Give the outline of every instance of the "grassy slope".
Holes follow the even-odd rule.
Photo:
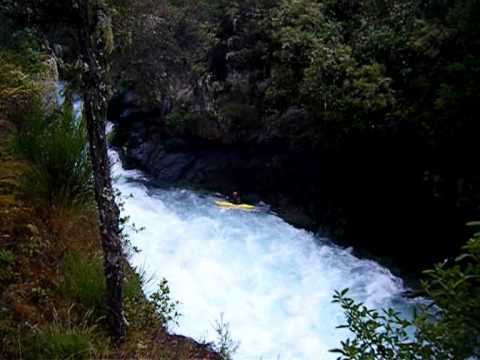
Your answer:
[[[152,308],[141,293],[138,285],[132,291],[136,301],[130,301],[126,313],[130,325],[127,340],[118,348],[111,344],[105,331],[106,327],[102,319],[79,299],[79,294],[65,289],[66,278],[73,276],[66,273],[65,255],[75,253],[84,259],[101,259],[101,249],[94,210],[75,211],[71,210],[49,209],[41,203],[30,200],[22,195],[21,178],[30,165],[19,160],[9,151],[8,140],[14,129],[11,123],[0,119],[0,358],[10,359],[17,358],[33,359],[45,357],[42,353],[47,346],[57,345],[52,351],[57,353],[58,358],[65,358],[65,351],[80,349],[72,358],[185,359],[219,359],[218,355],[212,352],[208,346],[201,345],[188,338],[168,334],[163,325],[157,321],[145,321],[144,318],[155,319]],[[131,279],[138,278],[130,268],[126,271]]]

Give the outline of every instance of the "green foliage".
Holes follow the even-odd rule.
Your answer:
[[[7,59],[10,63],[20,67],[24,72],[30,75],[37,74],[44,70],[43,60],[45,59],[45,54],[42,49],[40,39],[37,33],[32,28],[16,28],[9,19],[5,19],[0,15],[0,20],[2,23],[0,26],[0,51],[3,57]]]
[[[428,277],[422,284],[427,296],[432,300],[430,305],[421,305],[415,310],[412,320],[407,320],[391,309],[379,313],[347,297],[348,289],[335,293],[334,302],[340,304],[345,313],[348,322],[339,328],[347,328],[354,334],[354,338],[341,342],[341,349],[331,350],[342,355],[339,359],[379,360],[400,359],[430,359],[435,360],[464,359],[480,356],[480,325],[480,233],[477,232],[464,248],[464,253],[451,262],[446,261],[425,272]],[[478,223],[471,223],[478,226]]]
[[[207,113],[192,130],[201,136],[210,118],[225,119],[222,104],[239,102],[254,108],[256,126],[250,126],[249,117],[238,116],[238,126],[221,128],[221,138],[230,138],[241,129],[246,134],[240,139],[267,138],[271,133],[295,144],[300,140],[309,145],[321,143],[335,149],[351,134],[378,132],[382,130],[398,133],[406,126],[434,146],[447,146],[452,139],[466,145],[473,142],[468,135],[477,132],[478,126],[473,117],[480,92],[479,50],[478,2],[467,0],[453,2],[385,1],[302,0],[224,1],[167,1],[154,4],[146,0],[126,2],[117,15],[116,30],[123,42],[121,54],[114,59],[117,73],[144,94],[143,98],[159,106],[166,97],[189,102],[186,108],[168,116],[168,126],[181,134],[187,126],[186,115],[204,106]],[[282,119],[293,107],[307,111],[305,119],[291,124],[285,129]],[[239,83],[242,88],[240,100],[238,92]]]
[[[45,55],[41,48],[38,35],[32,30],[28,28],[21,29],[17,29],[12,25],[10,20],[3,18],[0,13],[0,115],[4,115],[9,119],[16,122],[21,122],[26,114],[36,111],[41,107],[41,85],[35,81],[39,74],[45,70],[44,59],[45,61]]]
[[[293,1],[285,0],[272,12],[271,28],[272,40],[278,50],[274,52],[272,75],[273,85],[268,90],[267,94],[270,106],[277,107],[282,103],[284,107],[301,103],[310,113],[311,123],[308,130],[315,136],[325,126],[347,131],[352,128],[368,129],[377,125],[372,122],[372,113],[377,118],[385,118],[385,114],[395,103],[394,92],[391,87],[392,79],[387,76],[385,67],[375,62],[366,62],[355,54],[355,43],[346,42],[342,35],[344,24],[336,19],[328,3],[321,3],[309,0],[299,0]]]
[[[213,346],[215,350],[220,356],[222,360],[233,360],[233,357],[240,345],[239,342],[234,341],[230,332],[229,323],[225,322],[224,319],[223,314],[221,314],[220,319],[215,322],[215,327],[214,329],[217,335],[217,340]]]
[[[106,285],[103,264],[103,260],[100,255],[90,256],[86,256],[79,252],[68,252],[64,257],[62,266],[63,280],[60,285],[60,290],[64,296],[73,300],[77,301],[81,304],[88,310],[92,310],[97,317],[105,315],[105,297]]]
[[[15,256],[11,251],[3,249],[0,249],[0,282],[3,284],[10,280],[14,275],[13,271],[13,266],[15,262]]]
[[[106,287],[102,255],[87,256],[78,252],[68,252],[64,258],[62,266],[63,280],[60,285],[60,291],[65,297],[81,304],[86,309],[93,312],[94,317],[98,319],[105,316],[106,312],[105,303],[105,295]],[[142,288],[145,282],[144,274],[127,269],[124,281],[123,292],[125,312],[131,327],[139,329],[152,327],[167,323],[171,321],[176,321],[180,315],[177,310],[178,302],[171,301],[170,292],[167,280],[163,279],[159,286],[159,290],[151,295],[150,299],[146,298]]]
[[[39,332],[29,341],[24,350],[26,359],[38,359],[40,358],[56,360],[70,359],[75,360],[82,360],[90,358],[90,342],[87,334],[82,331],[74,329],[50,328]]]
[[[124,289],[123,287],[124,299],[126,300],[144,297],[143,289],[144,281],[145,283],[144,277],[144,273],[135,271],[129,271],[125,276]]]
[[[12,59],[12,55],[8,52],[0,50],[0,113],[12,120],[21,120],[26,112],[33,111],[39,107],[40,101],[40,88],[33,80],[31,76],[19,65],[17,59]]]
[[[26,176],[24,183],[24,192],[30,196],[44,200],[50,205],[75,206],[86,206],[90,204],[93,198],[92,185],[92,173],[88,150],[85,124],[82,119],[77,119],[69,107],[65,106],[63,110],[45,118],[40,111],[29,116],[23,128],[16,136],[14,147],[18,153],[31,162],[32,167]]]
[[[142,288],[145,282],[144,273],[136,273],[132,275],[127,275],[127,282],[125,286],[124,306],[127,319],[131,328],[138,329],[153,328],[161,326],[165,326],[172,322],[177,323],[178,319],[181,315],[178,310],[179,302],[172,300],[167,279],[162,279],[156,292],[152,293],[149,298],[145,297]]]
[[[431,270],[425,272],[429,279],[422,283],[426,293],[438,308],[431,312],[423,311],[417,318],[417,323],[421,331],[421,335],[429,339],[434,339],[439,348],[447,349],[453,354],[454,358],[466,358],[472,356],[478,357],[480,353],[479,345],[480,339],[480,234],[476,233],[474,238],[470,239],[464,247],[464,253],[456,258],[454,262],[445,262],[437,265]]]
[[[339,303],[344,311],[347,319],[346,325],[339,326],[339,328],[347,328],[354,333],[355,337],[341,342],[341,348],[330,351],[343,355],[337,359],[345,360],[352,359],[372,360],[417,359],[433,359],[431,349],[428,343],[413,342],[410,334],[414,325],[408,320],[402,318],[398,313],[391,309],[386,310],[381,313],[375,310],[369,309],[361,303],[356,303],[351,299],[346,297],[348,289],[346,289],[341,292],[336,292],[334,296],[334,303]]]
[[[143,288],[145,281],[144,272],[133,271],[126,274],[124,286],[124,310],[126,319],[127,319],[129,328],[133,330],[141,330],[146,328],[159,327],[162,323],[160,318],[155,311],[153,306],[144,295]]]
[[[178,319],[181,315],[178,311],[178,305],[181,304],[177,301],[172,300],[170,293],[170,289],[167,280],[164,278],[160,281],[158,290],[150,295],[150,300],[157,314],[159,314],[164,324],[171,322],[177,323]]]

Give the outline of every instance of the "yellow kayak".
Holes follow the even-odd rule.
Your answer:
[[[220,200],[215,201],[215,203],[217,206],[222,208],[239,209],[249,211],[255,210],[257,208],[253,205],[245,204],[236,204],[226,201]]]

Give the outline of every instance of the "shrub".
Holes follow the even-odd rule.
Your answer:
[[[368,308],[347,297],[347,290],[335,293],[334,302],[340,304],[346,315],[347,323],[340,328],[348,328],[355,336],[341,343],[341,348],[332,350],[342,356],[337,359],[346,360],[373,360],[421,359],[442,360],[476,358],[480,356],[480,234],[478,231],[464,247],[464,253],[452,262],[445,262],[424,273],[429,277],[423,284],[424,292],[431,300],[431,304],[419,306],[414,313],[412,321],[405,319],[392,309],[379,312]],[[480,221],[470,225],[480,226]]]
[[[31,114],[28,118],[24,127],[16,136],[15,147],[20,154],[31,162],[32,166],[26,177],[24,184],[24,190],[27,195],[44,200],[49,205],[60,205],[68,207],[75,206],[84,206],[90,204],[93,198],[92,183],[92,172],[88,152],[86,130],[83,120],[75,117],[71,107],[65,106],[61,111],[45,118],[39,112]]]
[[[159,314],[164,324],[171,322],[177,323],[178,319],[181,315],[177,309],[180,303],[172,299],[170,295],[170,290],[167,279],[163,278],[160,283],[157,291],[150,296],[150,300],[154,307],[157,314]]]
[[[152,293],[149,298],[146,298],[143,292],[142,287],[144,283],[144,278],[143,274],[135,273],[134,278],[127,276],[125,286],[124,296],[125,300],[125,313],[130,322],[130,326],[137,329],[152,328],[171,323],[178,323],[178,319],[181,315],[178,310],[179,301],[175,301],[171,298],[169,285],[167,279],[162,279],[156,292]]]

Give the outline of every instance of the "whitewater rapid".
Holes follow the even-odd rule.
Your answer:
[[[114,184],[121,191],[124,204],[123,212],[138,228],[143,227],[141,232],[130,232],[131,243],[142,252],[132,255],[131,262],[153,279],[145,286],[147,294],[155,289],[163,276],[169,281],[172,297],[180,302],[179,310],[183,315],[172,331],[203,341],[216,341],[214,323],[222,315],[229,324],[233,338],[241,343],[234,359],[239,360],[303,360],[336,359],[328,350],[337,347],[348,334],[335,328],[345,321],[339,305],[331,303],[334,291],[349,288],[353,297],[371,307],[382,308],[392,306],[400,310],[405,310],[409,303],[401,295],[405,289],[401,280],[373,261],[357,259],[349,250],[337,247],[328,240],[291,226],[275,215],[221,209],[215,206],[213,195],[178,189],[161,189],[147,186],[141,171],[124,171],[116,153],[112,152]]]

